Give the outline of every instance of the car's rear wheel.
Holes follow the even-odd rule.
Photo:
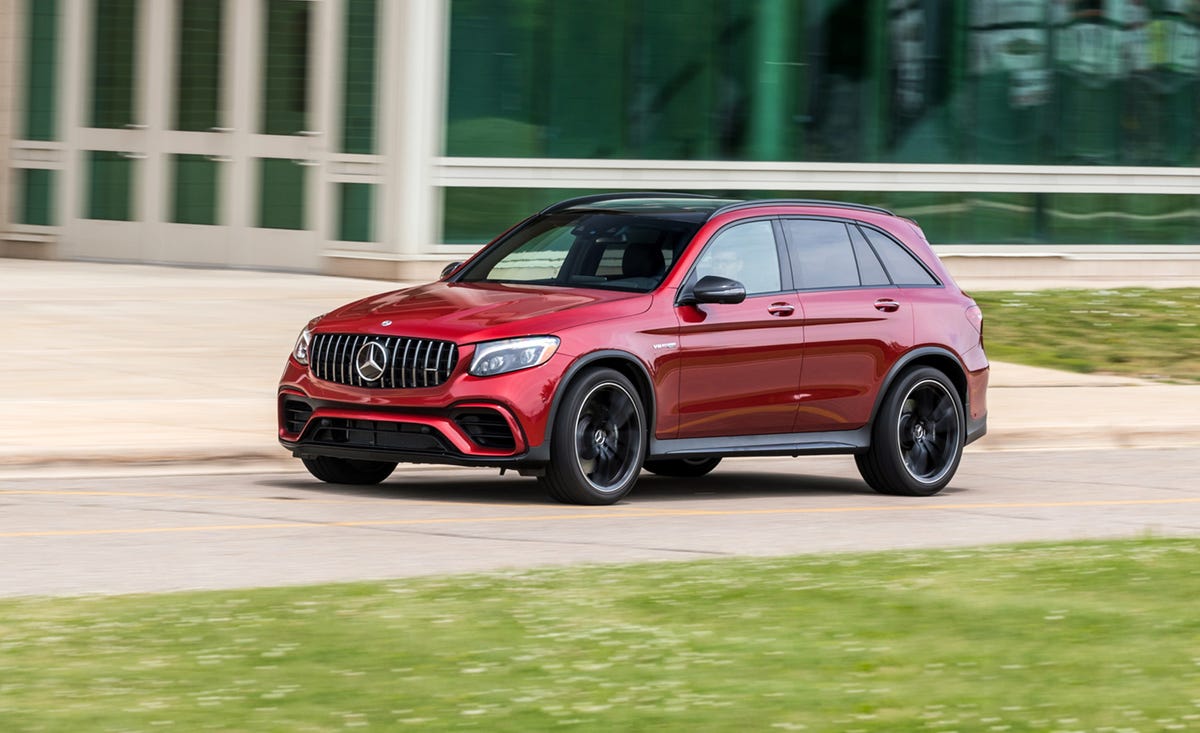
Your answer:
[[[942,372],[930,367],[920,367],[902,375],[888,392],[872,430],[872,444],[867,452],[856,456],[856,462],[863,477],[872,488],[881,493],[914,496],[930,496],[940,491],[950,482],[960,462],[965,442],[964,408],[956,389]]]
[[[645,413],[637,391],[628,378],[613,369],[599,368],[585,372],[569,384],[561,402],[551,433],[551,460],[541,481],[553,498],[564,503],[599,505],[615,503],[627,494],[636,482],[646,451]]]
[[[712,471],[721,461],[721,457],[706,457],[703,458],[645,460],[644,467],[647,471],[661,476],[686,478],[703,476]]]
[[[315,477],[327,483],[354,485],[371,485],[380,483],[389,477],[398,463],[370,461],[321,456],[312,458],[301,459],[308,471]]]

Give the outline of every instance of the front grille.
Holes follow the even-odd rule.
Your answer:
[[[463,412],[455,415],[454,420],[467,434],[473,442],[481,447],[495,449],[511,451],[515,449],[515,438],[506,420],[498,413],[492,410],[478,410],[480,411]]]
[[[456,344],[447,341],[361,334],[316,334],[313,339],[310,355],[310,362],[313,373],[318,379],[358,387],[390,389],[439,386],[447,381],[457,363],[458,356]],[[366,364],[366,377],[359,369],[360,351],[364,358],[373,355],[372,364]],[[363,351],[370,344],[377,344],[382,350]],[[379,375],[371,379],[372,370],[377,367],[381,369]]]
[[[285,398],[283,405],[283,417],[285,430],[291,434],[299,434],[304,428],[313,412],[313,407],[306,402],[296,399]]]
[[[428,426],[409,423],[339,418],[318,418],[304,440],[308,443],[360,448],[389,449],[425,453],[448,453],[453,451],[452,446],[435,430]]]

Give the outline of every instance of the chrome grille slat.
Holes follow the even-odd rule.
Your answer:
[[[374,336],[369,334],[324,333],[314,335],[310,355],[311,370],[314,377],[329,382],[370,389],[398,389],[436,387],[447,381],[457,364],[458,353],[456,344],[447,341],[396,336]],[[358,374],[356,362],[359,351],[372,342],[379,343],[389,359],[382,375],[374,381],[368,381]]]
[[[401,362],[401,382],[399,386],[402,388],[406,388],[410,386],[407,382],[404,365],[408,363],[409,348],[412,346],[413,340],[407,338],[405,348],[404,355]]]

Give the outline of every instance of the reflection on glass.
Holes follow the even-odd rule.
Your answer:
[[[446,153],[457,156],[1143,165],[1200,165],[1197,124],[1200,71],[1200,2],[1194,0],[918,0],[732,3],[725,0],[654,0],[616,5],[602,0],[456,0],[451,5],[450,76]]]

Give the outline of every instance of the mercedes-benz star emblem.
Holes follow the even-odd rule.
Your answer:
[[[386,369],[388,356],[384,347],[379,342],[371,341],[363,345],[357,352],[355,359],[357,373],[364,381],[371,382],[379,380]]]

